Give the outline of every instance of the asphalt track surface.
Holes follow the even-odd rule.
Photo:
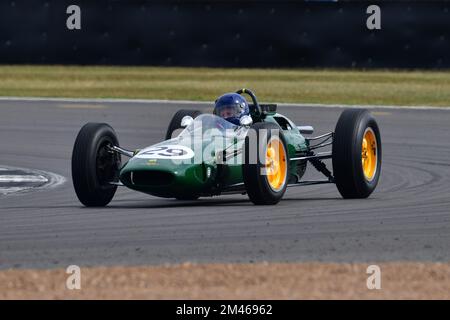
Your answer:
[[[232,195],[189,201],[156,198],[121,188],[109,206],[101,209],[83,208],[78,201],[71,184],[70,159],[75,136],[82,125],[88,121],[109,123],[115,128],[122,146],[132,149],[160,142],[172,115],[179,108],[196,108],[196,105],[153,103],[90,103],[1,101],[0,106],[0,165],[38,169],[53,172],[67,178],[66,183],[57,187],[25,194],[0,196],[0,268],[65,267],[73,263],[81,266],[104,265],[133,265],[190,262],[316,261],[354,262],[401,261],[450,261],[450,112],[441,110],[373,109],[381,130],[383,146],[383,161],[381,178],[377,189],[368,200],[342,200],[334,185],[290,188],[277,206],[255,206],[243,195]],[[332,130],[342,109],[332,108],[282,106],[278,109],[300,125],[314,125],[317,135]],[[206,105],[199,105],[201,111],[211,111]],[[310,167],[308,177],[318,177]]]

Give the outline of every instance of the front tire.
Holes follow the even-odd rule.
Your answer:
[[[341,115],[337,123],[335,130],[332,149],[332,159],[333,169],[336,185],[343,198],[367,198],[376,188],[380,176],[382,155],[380,132],[377,122],[369,112],[365,109],[346,109]]]
[[[244,163],[242,167],[243,178],[247,193],[251,201],[257,205],[273,205],[279,202],[283,196],[287,188],[289,167],[289,158],[287,145],[282,131],[280,127],[273,123],[266,123],[262,122],[254,124],[250,130],[245,140],[244,149]]]
[[[115,132],[109,125],[101,123],[87,123],[79,132],[74,145],[72,156],[72,178],[75,191],[80,202],[87,207],[99,207],[106,206],[112,199],[118,186],[110,183],[118,180],[118,173],[120,169],[121,163],[120,155],[109,150],[108,146],[120,146]]]

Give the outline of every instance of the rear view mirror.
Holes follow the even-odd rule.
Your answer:
[[[183,117],[181,121],[181,127],[186,127],[193,123],[194,119],[191,116],[187,115]]]
[[[252,118],[250,117],[252,116],[245,115],[240,118],[240,125],[242,126],[246,126],[246,127],[250,126],[253,122]]]

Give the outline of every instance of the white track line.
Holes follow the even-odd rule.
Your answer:
[[[0,181],[3,185],[0,189],[0,195],[4,196],[5,195],[12,196],[33,190],[39,191],[40,190],[51,189],[63,184],[66,180],[65,177],[59,175],[54,173],[40,170],[11,167],[4,165],[4,167],[1,167],[2,170],[0,176]],[[16,174],[8,174],[7,170],[8,171],[23,171],[24,175]],[[19,186],[9,186],[9,183],[22,183],[25,185]],[[37,187],[31,185],[27,185],[27,183],[36,183],[38,182],[42,184]]]
[[[0,182],[3,183],[8,183],[13,182],[11,183],[30,182],[48,182],[48,179],[43,176],[39,175],[0,175]]]
[[[14,193],[23,191],[32,188],[30,187],[0,187],[0,195],[6,195],[10,193]]]
[[[32,97],[0,97],[0,101],[9,102],[53,102],[76,103],[132,103],[139,104],[160,103],[180,105],[207,105],[212,106],[214,102],[183,100],[170,100],[148,99],[116,99],[94,98],[54,98]],[[406,106],[384,105],[360,105],[338,104],[327,104],[305,103],[281,103],[273,102],[280,106],[301,107],[311,107],[334,108],[356,108],[354,107],[373,109],[403,109],[426,110],[439,110],[450,111],[450,106],[446,107],[426,106]]]

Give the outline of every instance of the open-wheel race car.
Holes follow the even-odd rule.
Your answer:
[[[238,125],[214,114],[206,114],[193,110],[178,110],[171,120],[164,141],[142,149],[128,150],[121,147],[115,132],[109,125],[102,123],[88,123],[82,127],[76,139],[72,156],[72,175],[74,188],[80,202],[86,206],[106,206],[112,199],[119,185],[158,197],[192,200],[224,194],[246,194],[255,205],[271,205],[279,202],[288,187],[335,183],[343,198],[366,198],[373,192],[379,180],[381,165],[381,144],[379,128],[373,116],[366,109],[347,109],[342,112],[334,131],[315,137],[304,137],[313,134],[312,126],[298,126],[284,115],[277,113],[275,104],[259,104],[253,92],[247,89],[240,89],[237,94],[249,94],[253,103],[248,104],[249,114],[240,118]],[[324,175],[324,179],[311,181],[302,180],[308,163]],[[324,159],[332,159],[332,171],[325,165]],[[127,162],[122,163],[121,156],[129,158]]]

